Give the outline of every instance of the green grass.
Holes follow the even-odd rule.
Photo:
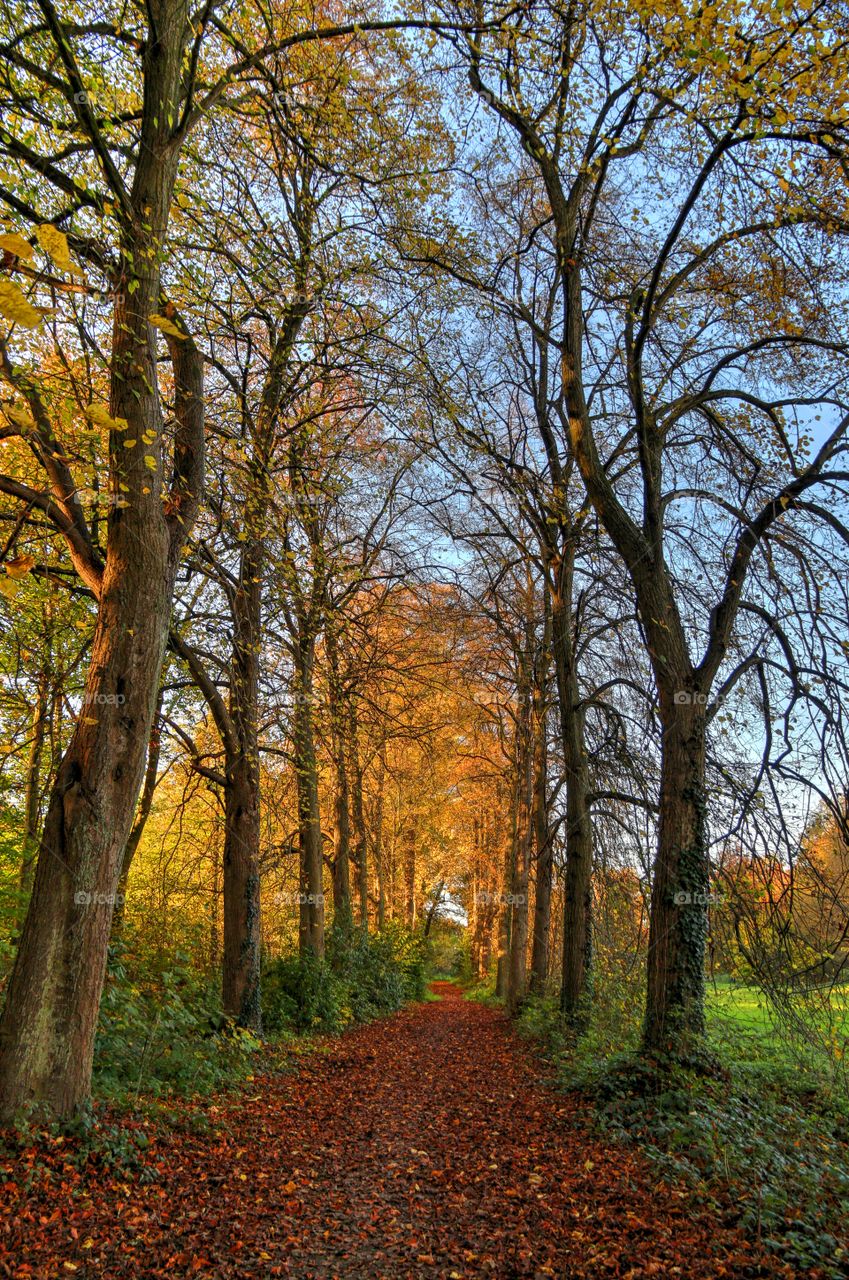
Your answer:
[[[795,995],[789,1003],[778,1005],[757,987],[722,979],[708,987],[707,1014],[709,1031],[723,1058],[756,1066],[798,1070],[821,1086],[849,1092],[849,1081],[846,1074],[849,1057],[849,986]]]

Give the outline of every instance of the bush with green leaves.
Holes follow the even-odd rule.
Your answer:
[[[424,999],[427,989],[427,945],[422,936],[395,922],[390,922],[377,937],[390,940],[395,963],[400,970],[403,984],[403,999],[407,1001],[420,1001]]]
[[[326,960],[320,959],[308,952],[305,956],[294,955],[278,958],[265,965],[262,981],[262,995],[264,1026],[269,1033],[278,1034],[288,1030],[299,1033],[314,1032],[331,1032],[339,1029],[352,1019],[346,1002],[347,992],[344,984]]]
[[[186,957],[178,952],[170,969],[140,980],[134,959],[121,944],[112,947],[101,1008],[95,1051],[95,1091],[104,1096],[159,1096],[207,1093],[229,1081],[250,1075],[260,1043],[252,1034],[231,1024],[223,1015],[217,982],[213,987],[191,968]]]
[[[263,1008],[266,1029],[272,1033],[289,1030],[299,1033],[337,1031],[352,1021],[363,1022],[394,1012],[407,1000],[423,1000],[426,988],[425,948],[421,938],[398,926],[391,925],[377,934],[368,934],[359,929],[333,931],[329,937],[326,960],[319,960],[312,955],[280,957],[266,965],[263,976]]]
[[[711,1076],[669,1067],[663,1070],[634,1055],[621,1055],[591,1073],[583,1072],[581,1082],[595,1097],[597,1123],[608,1134],[629,1142],[638,1142],[655,1167],[672,1180],[689,1184],[697,1195],[716,1206],[793,1268],[818,1268],[833,1280],[848,1273],[849,1253],[845,1246],[845,1224],[849,1215],[849,1109],[835,1096],[827,1098],[801,1076],[737,1063],[728,1073]]]
[[[404,1003],[405,995],[404,975],[395,952],[394,941],[387,933],[372,937],[359,929],[348,936],[337,934],[331,935],[328,951],[330,965],[346,989],[348,1006],[354,1019],[359,1022],[365,1022],[395,1011]]]

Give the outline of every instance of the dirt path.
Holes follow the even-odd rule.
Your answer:
[[[205,1110],[214,1129],[208,1135],[175,1131],[154,1143],[147,1158],[158,1174],[148,1183],[105,1168],[87,1169],[84,1179],[57,1153],[55,1166],[38,1174],[26,1201],[7,1167],[0,1225],[0,1275],[51,1277],[272,1277],[322,1278],[505,1277],[710,1277],[779,1274],[756,1269],[740,1237],[693,1210],[682,1193],[659,1186],[641,1161],[625,1149],[603,1146],[587,1132],[581,1103],[548,1090],[500,1013],[463,1000],[450,984],[439,984],[441,1001],[418,1006],[329,1042],[327,1051],[305,1055],[296,1073],[259,1080]]]

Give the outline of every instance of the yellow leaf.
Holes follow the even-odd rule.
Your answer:
[[[40,245],[51,258],[58,264],[68,260],[70,255],[67,239],[63,232],[51,224],[41,224],[37,229],[37,237]]]
[[[34,328],[42,321],[42,314],[37,308],[33,307],[20,289],[12,282],[8,280],[0,280],[0,311],[4,318],[27,328]]]
[[[24,406],[16,405],[4,406],[4,413],[9,422],[18,427],[21,431],[26,432],[35,429],[35,423],[28,411]]]
[[[0,234],[0,249],[7,251],[25,260],[31,259],[33,255],[33,246],[22,236],[16,232]]]
[[[20,582],[6,578],[0,578],[0,594],[9,599],[14,598],[18,591],[20,586]]]
[[[83,274],[80,268],[71,261],[67,239],[63,232],[51,224],[41,224],[37,230],[37,237],[40,245],[60,270],[78,276]]]
[[[144,460],[147,467],[152,470],[156,470],[156,461],[154,457],[150,455],[145,455]]]
[[[96,425],[111,431],[124,431],[128,429],[128,421],[124,418],[112,418],[103,406],[92,404],[87,407],[86,413],[90,420]]]
[[[168,317],[158,314],[150,315],[150,322],[154,327],[171,336],[183,340],[188,336],[182,332]]]
[[[19,579],[24,577],[36,566],[36,560],[31,554],[23,554],[6,561],[4,566],[7,574],[14,579]]]

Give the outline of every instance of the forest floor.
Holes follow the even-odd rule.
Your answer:
[[[685,1190],[661,1183],[636,1152],[593,1137],[587,1103],[547,1087],[542,1072],[500,1011],[464,1000],[456,986],[435,983],[440,1000],[407,1008],[391,1018],[354,1029],[298,1056],[293,1071],[255,1078],[246,1088],[185,1107],[182,1122],[166,1127],[135,1117],[115,1117],[128,1131],[129,1150],[144,1142],[137,1166],[129,1171],[110,1151],[50,1138],[0,1161],[0,1277],[209,1277],[384,1278],[553,1277],[564,1280],[598,1277],[732,1277],[793,1275],[760,1255],[737,1231],[694,1204]]]

